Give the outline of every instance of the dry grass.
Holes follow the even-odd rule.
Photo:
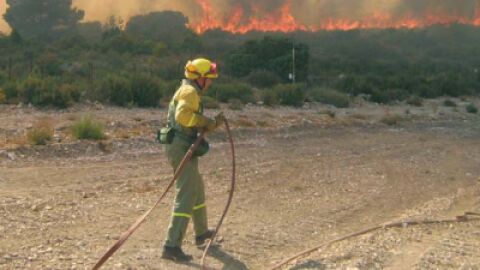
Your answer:
[[[320,115],[327,115],[331,118],[335,118],[336,116],[336,112],[332,110],[322,110],[317,113]]]
[[[245,107],[241,100],[237,99],[230,99],[228,102],[228,108],[232,110],[239,111],[243,110]]]
[[[394,126],[397,125],[402,122],[406,120],[406,118],[399,115],[393,114],[395,115],[387,114],[379,121],[382,123],[390,126]]]
[[[264,128],[269,127],[272,125],[267,121],[259,120],[256,121],[257,126]]]
[[[368,118],[368,116],[363,114],[355,113],[351,115],[351,118],[359,120],[367,120]]]
[[[31,145],[45,145],[53,139],[54,133],[54,128],[51,120],[47,119],[40,119],[27,133],[27,138]]]
[[[250,120],[241,118],[236,121],[235,122],[236,125],[240,127],[256,127],[255,122],[254,122]]]

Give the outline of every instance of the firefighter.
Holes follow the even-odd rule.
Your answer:
[[[206,59],[200,58],[188,62],[185,68],[185,78],[181,85],[174,95],[170,103],[168,113],[168,127],[173,133],[171,141],[166,144],[165,148],[169,163],[175,170],[202,129],[208,132],[214,131],[225,121],[222,114],[217,115],[213,120],[203,115],[203,109],[201,97],[208,89],[212,83],[218,76],[216,64]],[[185,254],[181,247],[187,228],[190,219],[192,219],[196,237],[195,242],[198,247],[204,245],[205,241],[213,236],[214,231],[208,229],[206,205],[205,201],[204,184],[198,168],[198,158],[208,152],[208,143],[203,141],[191,160],[186,164],[176,183],[176,195],[171,219],[163,251],[162,258],[178,262],[187,262],[192,260],[192,256]]]

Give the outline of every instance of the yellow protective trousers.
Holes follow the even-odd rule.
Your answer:
[[[173,212],[168,230],[165,246],[172,247],[180,247],[186,232],[190,218],[193,218],[194,231],[197,236],[204,234],[208,230],[207,217],[205,202],[204,184],[198,169],[198,158],[193,156],[190,161],[186,163],[183,170],[176,181],[176,195],[174,203]],[[165,146],[166,153],[170,164],[175,171],[191,145],[190,142],[179,136],[175,136],[172,143]]]

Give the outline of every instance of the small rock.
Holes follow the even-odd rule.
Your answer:
[[[16,157],[15,153],[11,152],[9,152],[8,151],[7,156],[10,160],[15,161]]]
[[[96,197],[96,193],[92,192],[86,193],[88,192],[83,192],[82,194],[82,198],[84,198],[84,199]]]
[[[47,205],[47,204],[45,201],[44,203],[40,203],[33,206],[32,206],[31,210],[35,211],[36,212],[43,210]]]

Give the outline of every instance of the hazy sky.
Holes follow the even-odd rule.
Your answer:
[[[297,22],[311,26],[318,25],[323,21],[329,18],[353,20],[365,20],[376,14],[387,14],[392,18],[403,18],[407,17],[416,19],[426,17],[426,13],[436,15],[440,14],[455,17],[461,17],[471,19],[480,17],[480,0],[174,0],[73,0],[74,5],[86,11],[85,21],[98,20],[103,21],[112,14],[125,19],[138,14],[144,14],[152,11],[167,10],[181,11],[193,21],[199,21],[204,17],[203,10],[199,4],[201,2],[210,2],[212,9],[212,17],[228,19],[233,9],[239,7],[243,8],[245,18],[252,16],[261,18],[263,14],[280,9],[287,1],[291,1],[291,11]],[[4,14],[6,7],[6,0],[0,0],[0,12]],[[8,25],[0,19],[0,30],[8,32]]]

